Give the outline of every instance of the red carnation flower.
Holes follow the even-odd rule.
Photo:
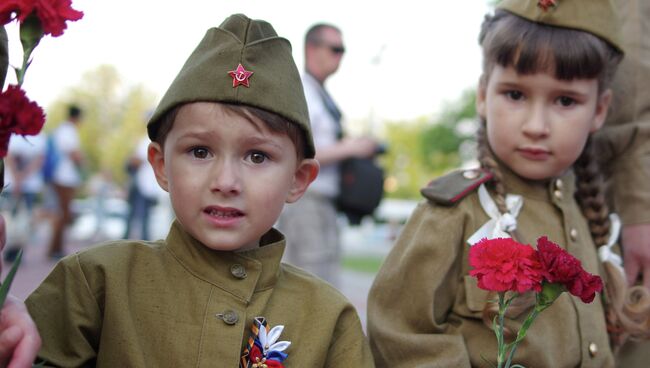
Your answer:
[[[34,0],[34,9],[41,23],[44,34],[50,34],[54,37],[57,37],[63,34],[64,30],[67,28],[66,21],[75,21],[81,19],[84,13],[71,8],[71,0]]]
[[[33,1],[27,0],[4,0],[0,2],[0,25],[4,25],[9,23],[14,19],[13,15],[15,14],[20,21],[24,20],[27,16],[32,11],[34,6]]]
[[[594,298],[596,292],[601,292],[603,285],[600,277],[590,274],[583,269],[580,261],[553,242],[549,241],[547,237],[540,237],[537,242],[537,246],[539,255],[539,259],[546,271],[546,277],[549,282],[562,284],[571,294],[581,298],[583,302],[590,303]]]
[[[36,103],[28,99],[24,91],[18,86],[14,85],[10,85],[4,93],[0,94],[0,157],[6,156],[8,147],[9,139],[11,134],[30,135],[37,135],[41,130],[45,121],[45,116],[41,107]]]
[[[478,285],[481,289],[500,292],[511,291],[522,293],[530,290],[541,291],[541,283],[544,277],[542,266],[537,256],[537,252],[530,246],[521,244],[509,238],[498,238],[494,239],[483,239],[471,247],[469,251],[469,263],[474,269],[470,271],[470,275],[478,278]]]
[[[593,275],[583,270],[578,277],[573,280],[567,287],[568,291],[573,295],[577,296],[585,303],[591,303],[595,297],[595,293],[602,292],[603,286],[602,280],[599,276]]]

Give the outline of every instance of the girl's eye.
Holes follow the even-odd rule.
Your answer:
[[[209,152],[206,148],[200,147],[195,147],[197,148],[192,148],[191,152],[195,158],[202,159],[208,158]]]
[[[510,98],[511,100],[518,101],[522,99],[523,97],[523,93],[519,91],[515,90],[505,91],[506,96]]]
[[[261,152],[253,152],[249,155],[251,163],[259,164],[263,163],[267,158],[267,155]]]
[[[558,102],[561,106],[565,107],[569,107],[575,104],[576,103],[575,99],[566,96],[562,96],[558,98]]]

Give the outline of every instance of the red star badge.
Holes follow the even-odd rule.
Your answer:
[[[249,79],[253,73],[253,72],[245,70],[241,63],[240,63],[235,70],[227,72],[233,79],[233,89],[240,85],[247,87],[249,87]]]
[[[557,5],[555,0],[539,0],[538,3],[538,7],[540,7],[543,11],[547,12],[549,7],[554,7]]]

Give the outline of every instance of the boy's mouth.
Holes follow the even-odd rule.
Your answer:
[[[235,208],[225,207],[212,206],[204,209],[204,213],[214,217],[228,218],[232,218],[244,216],[243,212]]]

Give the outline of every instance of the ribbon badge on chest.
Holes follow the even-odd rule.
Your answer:
[[[285,326],[279,325],[270,329],[264,317],[255,317],[253,323],[251,336],[241,358],[239,368],[284,368],[283,362],[289,355],[284,351],[287,350],[292,343],[288,341],[278,341],[278,340]]]
[[[508,212],[501,214],[494,200],[490,196],[483,183],[478,190],[479,200],[483,209],[490,219],[467,240],[468,244],[472,245],[484,238],[490,239],[499,238],[510,238],[508,232],[517,229],[517,217],[523,205],[523,198],[519,195],[507,194],[505,201]]]

